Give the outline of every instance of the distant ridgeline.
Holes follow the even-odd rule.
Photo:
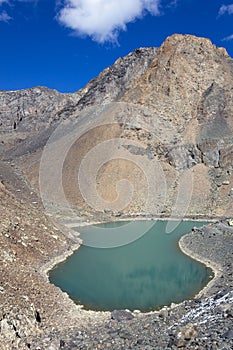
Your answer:
[[[12,159],[28,154],[27,160],[30,164],[30,156],[43,148],[52,132],[60,122],[66,119],[77,119],[81,110],[90,106],[99,106],[114,102],[130,103],[141,109],[146,108],[151,112],[147,115],[138,113],[134,118],[134,125],[129,123],[125,125],[119,122],[119,127],[108,131],[108,138],[127,136],[129,140],[138,140],[143,143],[145,151],[138,157],[146,157],[150,155],[151,162],[157,159],[166,175],[168,200],[164,212],[171,212],[179,186],[180,177],[185,170],[192,169],[192,198],[187,215],[198,215],[227,216],[232,214],[233,184],[233,148],[232,144],[233,128],[233,61],[228,55],[225,49],[216,47],[210,40],[189,35],[173,35],[166,39],[160,48],[141,48],[116,61],[114,65],[105,69],[100,75],[91,81],[82,89],[72,94],[62,94],[44,87],[39,87],[18,91],[0,91],[0,130],[5,147],[4,159]],[[141,187],[142,177],[136,179],[130,176],[136,172],[130,165],[126,167],[118,162],[115,170],[114,165],[105,167],[99,176],[99,190],[106,200],[113,200],[109,196],[111,185],[108,181],[110,171],[115,173],[121,168],[121,176],[133,182],[138,181]],[[78,145],[79,152],[76,156],[84,155],[84,145],[88,149],[88,142],[104,137],[104,130],[96,130],[86,141]],[[73,200],[71,183],[75,179],[69,174],[70,183],[64,183],[67,197],[70,196],[72,204],[87,207],[81,198]],[[145,124],[149,126],[158,126],[159,134],[163,136],[164,142],[143,130]],[[143,197],[126,210],[141,211]],[[127,150],[130,154],[134,149],[129,143]],[[27,166],[26,162],[22,167]]]

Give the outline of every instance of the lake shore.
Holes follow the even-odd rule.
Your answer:
[[[233,308],[233,272],[232,263],[233,241],[233,228],[229,226],[227,221],[220,221],[203,227],[195,228],[189,233],[183,236],[179,242],[180,249],[186,254],[210,267],[214,273],[214,278],[193,298],[176,305],[167,306],[158,311],[146,313],[130,313],[130,317],[121,315],[118,320],[114,319],[110,312],[91,312],[92,321],[87,325],[84,321],[90,312],[82,310],[83,326],[79,327],[79,337],[74,329],[63,334],[60,330],[54,339],[54,344],[62,339],[69,349],[122,349],[130,346],[137,350],[147,348],[175,349],[195,346],[208,349],[231,349],[233,342],[230,331],[232,326]],[[32,348],[36,350],[36,346],[43,344],[44,348],[52,344],[45,335],[36,339]],[[126,332],[128,336],[121,336]],[[58,261],[66,256],[64,254]],[[187,337],[187,331],[191,334]]]
[[[147,216],[142,216],[139,215],[135,216],[113,217],[111,221],[109,218],[101,220],[93,220],[82,222],[77,223],[79,226],[73,226],[78,228],[79,227],[89,226],[107,223],[123,221],[140,221],[144,220],[153,221],[166,221],[170,220],[179,222],[186,221],[194,221],[203,222],[201,221],[215,222],[213,218],[205,217],[197,219],[185,217],[181,219],[177,217],[169,218],[171,217],[162,217],[149,215]],[[76,238],[81,234],[75,230],[75,241],[79,240],[79,243],[76,242],[72,244],[70,244],[69,249],[66,250],[61,254],[52,258],[52,259],[41,265],[40,269],[40,273],[42,277],[49,281],[48,275],[49,271],[53,269],[59,263],[63,262],[77,250],[78,250],[82,243],[82,239]],[[180,241],[179,240],[180,249],[187,255],[205,264],[205,262],[197,259],[193,256],[191,251],[185,251],[185,244],[180,245]],[[65,234],[69,234],[70,237],[72,237],[72,233],[67,230],[67,227],[65,230]],[[215,267],[206,265],[211,268],[215,271]],[[69,227],[72,229],[73,227]],[[217,274],[217,268],[216,271]]]
[[[149,215],[145,216],[136,215],[138,216],[113,217],[111,221],[109,218],[101,220],[92,220],[84,222],[79,222],[79,227],[89,226],[101,224],[106,223],[124,221],[140,221],[144,220],[153,221],[166,221],[170,220],[175,221],[194,221],[200,222],[205,221],[209,222],[214,223],[218,222],[219,218],[215,219],[205,216],[197,218],[198,217],[185,217],[181,219],[177,217],[162,217]],[[211,261],[190,249],[189,238],[191,234],[190,232],[180,238],[178,244],[180,249],[183,253],[196,260],[202,263],[213,270],[214,276],[211,280],[197,295],[202,295],[206,293],[211,286],[216,283],[216,281],[219,277],[222,272],[221,264],[216,263],[214,259]],[[78,238],[79,243],[70,244],[69,249],[66,250],[61,254],[52,258],[52,259],[41,265],[40,269],[40,273],[45,280],[49,281],[48,273],[58,264],[63,262],[77,250],[79,249],[82,244],[82,240]],[[75,231],[75,241],[77,241],[77,236],[79,236],[79,232]]]
[[[128,221],[155,220],[165,221],[169,220],[174,221],[178,221],[182,222],[183,221],[214,222],[215,222],[222,219],[222,217],[212,217],[204,215],[205,216],[186,216],[181,218],[177,216],[164,216],[146,215],[135,214],[133,215],[123,215],[117,216],[117,215],[109,217],[107,216],[101,216],[101,218],[91,219],[90,219],[83,221],[79,221],[68,224],[66,223],[67,227],[78,227],[94,225],[105,223],[115,222],[122,221]]]
[[[185,254],[197,261],[203,264],[212,269],[214,276],[209,282],[195,297],[206,296],[211,287],[215,285],[219,279],[223,271],[221,263],[217,263],[215,259],[209,260],[203,255],[198,252],[194,251],[194,247],[190,248],[190,242],[195,242],[196,237],[193,236],[191,231],[180,238],[178,244],[181,251]],[[70,244],[69,249],[64,251],[63,253],[59,255],[54,257],[46,263],[41,265],[40,269],[40,273],[45,280],[49,281],[48,273],[59,263],[63,262],[77,250],[78,250],[82,243],[81,239],[79,239],[79,243]],[[155,221],[159,220],[164,221],[170,220],[170,218],[150,216],[144,217],[146,216],[128,216],[123,218],[114,218],[111,222],[109,219],[101,221],[95,220],[90,221],[80,224],[80,227],[87,226],[95,225],[112,222],[126,221],[135,221],[148,220]],[[206,216],[198,219],[191,219],[186,217],[181,219],[172,217],[172,220],[177,221],[196,221],[200,222],[204,220],[205,221],[212,222],[210,228],[214,223],[219,222]],[[193,228],[195,232],[201,230],[200,229]],[[79,234],[77,231],[76,233],[78,236]],[[198,245],[198,241],[196,247],[196,249]],[[74,238],[77,240],[77,237]]]
[[[49,271],[53,269],[56,265],[63,262],[77,250],[78,250],[81,244],[77,243],[72,244],[74,245],[70,245],[69,249],[64,251],[63,253],[59,255],[54,257],[50,260],[41,266],[39,270],[41,275],[45,280],[49,282],[49,278],[48,275]]]

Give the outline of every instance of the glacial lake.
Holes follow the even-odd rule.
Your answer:
[[[178,242],[181,236],[191,231],[193,227],[203,226],[207,222],[183,221],[170,234],[166,233],[168,225],[173,225],[175,222],[159,221],[143,221],[134,221],[132,226],[129,221],[76,228],[85,244],[85,235],[96,234],[96,228],[104,229],[106,233],[114,228],[114,235],[120,234],[123,226],[126,230],[134,230],[135,225],[139,225],[145,232],[142,236],[128,244],[112,248],[99,248],[83,245],[63,262],[54,267],[49,273],[49,281],[64,290],[78,304],[83,304],[85,309],[96,310],[106,310],[123,309],[147,311],[155,310],[172,303],[178,303],[194,296],[208,283],[213,276],[213,271],[209,268],[182,253],[179,247]]]

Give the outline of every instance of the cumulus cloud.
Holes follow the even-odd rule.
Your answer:
[[[225,14],[229,14],[229,15],[233,14],[233,4],[229,4],[231,5],[222,5],[219,10],[219,14],[220,16]]]
[[[73,30],[75,34],[82,36],[85,35],[89,36],[94,40],[101,43],[108,41],[116,42],[120,30],[126,30],[127,23],[132,22],[138,18],[143,17],[144,14],[149,12],[153,15],[159,15],[159,8],[160,0],[66,0],[64,7],[59,11],[58,18],[59,22],[65,26]]]
[[[12,19],[13,18],[9,16],[6,11],[2,11],[4,12],[0,13],[0,22],[10,22],[8,21]]]

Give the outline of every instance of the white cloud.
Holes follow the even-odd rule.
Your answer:
[[[127,23],[132,22],[138,18],[142,17],[147,12],[148,12],[154,15],[159,15],[159,8],[160,0],[66,0],[65,5],[60,11],[58,18],[61,24],[73,30],[78,35],[88,35],[94,40],[101,43],[108,41],[116,42],[120,30],[126,30]]]
[[[230,35],[222,39],[222,41],[229,41],[233,40],[233,34]]]
[[[233,4],[229,4],[231,5],[222,5],[219,10],[219,14],[220,16],[225,14],[226,13],[230,15],[233,14]]]
[[[4,12],[0,13],[0,22],[7,22],[13,18],[9,16],[6,11],[2,11]]]

